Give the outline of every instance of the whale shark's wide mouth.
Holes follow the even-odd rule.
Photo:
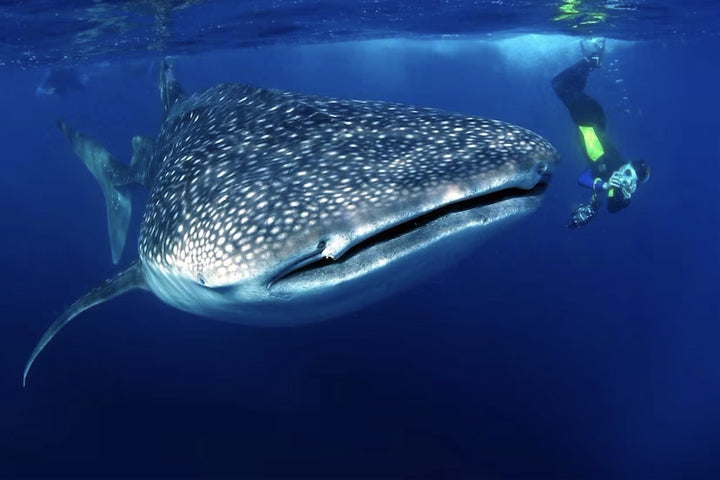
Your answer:
[[[547,188],[549,177],[548,175],[531,189],[509,188],[478,196],[467,198],[441,206],[383,230],[380,230],[352,246],[337,258],[330,258],[322,255],[322,249],[283,269],[267,285],[268,289],[314,274],[320,274],[329,267],[348,266],[348,276],[354,268],[350,266],[355,259],[378,247],[393,244],[399,245],[404,238],[409,242],[403,242],[402,249],[406,251],[413,249],[411,237],[422,230],[428,230],[431,235],[447,231],[447,227],[431,229],[444,221],[456,220],[452,228],[456,231],[462,230],[465,224],[489,224],[499,219],[513,216],[530,210],[536,207]],[[427,236],[416,235],[427,243]]]

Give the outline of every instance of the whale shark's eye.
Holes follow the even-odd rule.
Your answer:
[[[200,284],[204,286],[207,282],[206,279],[202,273],[201,272],[197,274],[197,279]]]
[[[317,244],[317,249],[319,250],[323,250],[326,246],[326,242],[323,240]]]
[[[536,170],[537,174],[542,175],[548,170],[548,165],[545,163],[540,163],[536,166]]]

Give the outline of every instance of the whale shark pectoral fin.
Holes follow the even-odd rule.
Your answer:
[[[58,120],[56,125],[70,142],[75,153],[82,160],[98,182],[105,196],[108,222],[108,228],[113,262],[117,264],[121,256],[124,247],[131,214],[131,199],[128,193],[117,188],[133,182],[135,176],[131,169],[120,163],[100,144],[72,128],[65,122]]]
[[[82,312],[94,306],[109,300],[130,290],[142,288],[147,289],[140,261],[136,259],[129,267],[107,280],[101,285],[90,291],[70,306],[46,331],[31,354],[23,373],[23,386],[25,386],[29,371],[37,357],[44,348],[65,325]]]
[[[132,156],[130,170],[132,171],[133,181],[147,188],[149,186],[148,181],[149,177],[148,170],[151,158],[154,151],[154,140],[148,137],[140,136],[135,136],[132,140],[133,154]]]
[[[106,194],[106,204],[108,227],[113,263],[117,264],[119,261],[125,246],[131,214],[131,200],[129,194],[114,189]]]
[[[168,112],[177,101],[185,96],[184,92],[175,77],[169,59],[165,58],[160,61],[160,70],[159,87],[163,111],[163,121],[167,116]]]

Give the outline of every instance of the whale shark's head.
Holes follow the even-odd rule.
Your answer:
[[[164,130],[168,147],[158,153],[166,158],[152,192],[141,231],[140,252],[149,287],[164,300],[183,309],[211,316],[237,316],[240,322],[290,321],[324,317],[358,306],[426,274],[472,247],[488,232],[537,207],[558,158],[555,149],[539,135],[509,124],[431,110],[374,102],[331,101],[305,98],[302,103],[281,104],[279,108],[291,112],[282,117],[256,113],[244,117],[216,107],[212,113],[194,106]],[[212,122],[214,135],[192,138],[193,128],[204,121]],[[258,99],[246,94],[244,102],[263,102],[267,91],[257,91]],[[294,119],[292,110],[301,110]],[[207,122],[201,131],[208,132]]]

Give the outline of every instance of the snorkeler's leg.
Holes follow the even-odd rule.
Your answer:
[[[583,93],[587,80],[589,74],[592,69],[590,64],[587,60],[583,59],[564,70],[555,76],[552,80],[552,87],[557,95],[566,105],[576,97]]]
[[[552,85],[555,92],[568,109],[575,124],[579,126],[582,125],[591,125],[601,129],[605,129],[605,114],[603,109],[599,102],[584,92],[585,85],[589,74],[593,68],[585,58],[564,70],[554,77],[552,81]]]

